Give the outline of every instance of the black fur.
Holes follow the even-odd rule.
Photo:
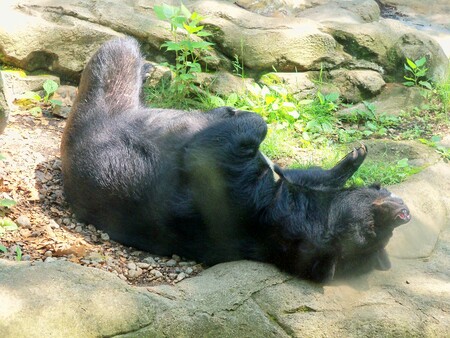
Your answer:
[[[389,268],[389,261],[384,250],[394,227],[410,219],[408,209],[399,198],[394,197],[386,190],[375,186],[356,189],[343,189],[345,182],[360,166],[367,154],[364,146],[354,150],[332,169],[284,170],[275,166],[274,171],[258,149],[267,132],[266,122],[257,114],[225,107],[202,113],[146,108],[139,102],[142,80],[146,70],[136,41],[129,37],[108,42],[93,56],[83,73],[77,98],[67,123],[62,142],[62,157],[65,194],[78,218],[108,232],[111,238],[124,244],[161,255],[177,254],[210,264],[239,259],[249,259],[269,262],[300,277],[321,281],[333,278],[335,272]]]

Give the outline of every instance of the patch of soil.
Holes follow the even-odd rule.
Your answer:
[[[130,248],[110,240],[108,235],[97,230],[94,226],[78,222],[72,214],[63,196],[59,146],[65,120],[47,116],[36,118],[26,113],[16,113],[10,117],[9,125],[0,137],[0,152],[6,159],[0,162],[0,198],[14,199],[18,204],[10,209],[1,208],[0,217],[6,216],[19,225],[19,230],[0,232],[0,243],[8,249],[6,253],[0,252],[0,258],[17,259],[17,247],[19,247],[23,260],[34,262],[39,261],[50,263],[55,260],[68,260],[75,263],[108,271],[135,285],[152,285],[164,283],[176,283],[203,270],[202,266],[192,261],[187,261],[175,255],[171,257],[160,257]]]

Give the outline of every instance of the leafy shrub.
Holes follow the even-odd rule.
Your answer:
[[[425,68],[426,58],[425,56],[413,62],[410,58],[406,58],[406,62],[404,65],[405,70],[407,71],[407,75],[403,76],[406,82],[402,83],[407,86],[419,86],[424,87],[431,90],[432,86],[430,82],[426,79],[428,68]]]
[[[207,62],[208,58],[205,54],[213,43],[201,40],[201,38],[212,35],[204,30],[204,26],[199,23],[205,18],[195,12],[191,13],[182,3],[180,6],[172,6],[165,4],[160,6],[154,6],[154,11],[158,18],[170,22],[170,30],[173,40],[167,41],[161,45],[167,51],[175,53],[175,65],[166,64],[172,71],[174,75],[174,85],[172,88],[179,94],[185,96],[191,91],[195,91],[194,81],[197,73],[201,72],[201,61]],[[179,30],[183,31],[180,34]]]

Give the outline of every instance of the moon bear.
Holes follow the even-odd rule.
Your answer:
[[[318,282],[330,281],[335,276],[357,271],[386,270],[391,266],[385,248],[395,227],[409,221],[410,213],[403,201],[378,185],[354,188],[344,188],[346,182],[363,162],[367,153],[365,145],[353,150],[331,169],[284,169],[272,163],[258,148],[267,134],[267,125],[257,113],[224,107],[202,112],[146,108],[141,101],[141,87],[147,70],[137,41],[131,38],[118,38],[105,43],[90,60],[82,74],[79,91],[66,125],[61,146],[64,193],[77,218],[107,232],[114,241],[159,255],[177,254],[210,265],[226,261],[246,259],[271,263],[296,276]]]

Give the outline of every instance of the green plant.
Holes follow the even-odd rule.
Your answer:
[[[244,58],[244,42],[242,38],[240,41],[240,58],[236,53],[234,56],[234,60],[232,61],[233,71],[234,73],[242,78],[245,78]]]
[[[424,144],[429,146],[435,149],[437,153],[439,153],[444,159],[449,160],[450,160],[450,148],[446,148],[446,147],[439,144],[440,140],[441,142],[441,137],[436,135],[432,136],[430,140],[425,139],[423,138],[419,138],[419,141]]]
[[[16,261],[21,261],[22,259],[22,251],[19,245],[16,245],[15,250],[16,258],[15,256]],[[0,251],[4,253],[8,252],[7,251],[7,247],[1,244],[0,245]]]
[[[22,259],[22,251],[19,245],[16,245],[15,254],[16,252],[16,261],[21,261]]]
[[[60,100],[56,100],[50,99],[54,93],[58,88],[58,84],[54,81],[49,79],[43,83],[44,95],[42,98],[38,93],[31,91],[26,92],[18,98],[15,103],[27,109],[34,116],[40,116],[42,113],[42,108],[50,106],[62,105],[62,102]]]
[[[368,161],[363,164],[349,181],[347,185],[367,185],[376,183],[380,183],[382,185],[391,185],[400,183],[406,180],[408,177],[421,171],[423,168],[410,166],[407,158],[404,158],[394,163],[386,162],[372,162]]]
[[[346,114],[339,117],[340,122],[353,127],[349,128],[343,128],[338,131],[340,142],[347,142],[359,139],[371,137],[384,137],[388,135],[389,129],[398,127],[401,122],[401,118],[397,116],[384,114],[385,113],[377,113],[374,104],[367,102],[363,102],[366,108],[367,109],[356,109]],[[359,128],[353,128],[356,124]]]
[[[8,209],[16,205],[17,203],[13,200],[5,198],[1,198],[0,201],[0,234],[3,233],[8,230],[11,231],[16,230],[18,229],[17,224],[7,217],[4,217],[6,213],[5,209]]]
[[[189,92],[197,90],[194,84],[196,73],[201,72],[201,61],[205,62],[209,59],[205,55],[213,43],[200,39],[212,35],[208,32],[204,31],[204,26],[199,23],[205,18],[196,12],[191,12],[182,4],[179,6],[172,6],[165,4],[154,6],[154,11],[158,18],[170,22],[170,30],[173,40],[165,42],[160,46],[166,48],[166,51],[170,51],[175,53],[175,65],[168,65],[174,74],[174,86],[172,87],[179,95],[186,96]],[[184,36],[183,40],[180,36]],[[181,35],[179,30],[182,31]]]
[[[413,62],[410,58],[406,58],[406,62],[404,65],[405,70],[407,71],[407,75],[404,76],[404,79],[408,81],[402,83],[406,86],[419,86],[424,87],[431,90],[433,85],[429,82],[426,77],[428,69],[425,67],[426,61],[427,61],[425,56]]]

